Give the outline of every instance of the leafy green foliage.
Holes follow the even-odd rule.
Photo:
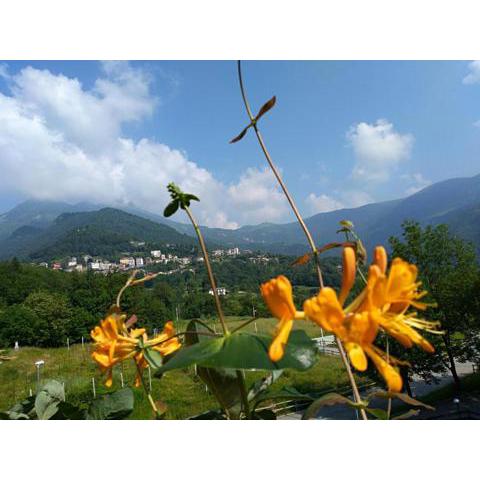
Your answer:
[[[124,388],[112,393],[101,395],[97,398],[90,401],[86,408],[73,405],[65,401],[65,394],[63,385],[59,382],[55,380],[49,380],[39,391],[35,396],[31,396],[14,406],[6,412],[0,412],[0,419],[5,419],[16,420],[20,419],[31,420],[78,420],[82,419],[95,420],[106,420],[121,419],[127,416],[133,411],[134,405],[134,396],[131,388]]]
[[[100,396],[92,401],[86,414],[86,419],[91,420],[111,420],[124,418],[132,412],[134,407],[134,398],[132,390],[129,388],[124,388],[113,393]]]
[[[400,347],[394,342],[390,340],[390,352],[395,355],[399,355],[410,362],[412,371],[429,380],[432,373],[445,371],[446,367],[450,369],[459,387],[459,380],[456,374],[455,364],[456,360],[480,362],[479,322],[480,306],[478,291],[480,284],[480,271],[473,245],[451,234],[446,225],[430,226],[423,228],[416,222],[404,222],[403,240],[393,237],[390,240],[394,256],[398,256],[417,265],[422,286],[429,294],[425,301],[437,304],[437,308],[430,308],[423,314],[427,319],[440,321],[444,335],[425,334],[436,350],[435,355],[427,354],[416,348],[406,350]]]
[[[196,201],[200,201],[198,197],[193,194],[186,193],[181,190],[177,185],[172,182],[168,184],[167,189],[169,192],[172,200],[167,206],[164,211],[164,216],[168,217],[172,215],[180,208],[185,210],[186,207],[189,207],[192,200]]]
[[[282,359],[278,362],[271,361],[268,356],[268,348],[273,339],[269,336],[238,332],[225,337],[211,338],[191,346],[182,349],[166,364],[159,369],[160,373],[179,368],[184,368],[193,364],[209,367],[217,367],[246,370],[275,370],[290,368],[301,371],[310,368],[316,362],[316,348],[314,343],[302,330],[296,330],[291,334]]]
[[[54,379],[45,384],[37,394],[35,400],[35,410],[38,420],[47,420],[53,417],[58,411],[58,407],[60,403],[65,401],[65,394],[63,385]]]
[[[232,369],[218,368],[210,368],[199,366],[197,368],[197,374],[207,386],[209,390],[215,397],[221,406],[226,412],[229,418],[238,418],[240,414],[241,408],[240,404],[241,400],[241,392],[239,387],[238,378],[236,371]],[[203,334],[206,330],[206,328],[193,319],[187,326],[187,333],[185,337],[185,342],[186,346],[191,346],[206,341],[209,337]]]

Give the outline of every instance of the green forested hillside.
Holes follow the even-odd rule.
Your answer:
[[[2,258],[16,257],[35,261],[46,260],[46,261],[71,255],[78,256],[85,254],[115,257],[131,249],[130,241],[142,241],[152,247],[160,247],[170,243],[182,248],[191,248],[194,244],[194,239],[178,232],[169,226],[156,223],[113,208],[105,208],[98,211],[62,214],[49,226],[43,229],[32,227],[22,227],[16,231],[9,237],[0,243],[0,253]]]
[[[16,340],[24,345],[43,346],[54,346],[65,345],[67,336],[72,342],[78,342],[82,336],[88,337],[89,332],[105,314],[114,301],[119,290],[127,279],[128,273],[99,274],[56,271],[12,260],[7,262],[0,262],[0,346],[12,346]],[[167,320],[179,318],[184,319],[215,316],[214,298],[208,292],[210,288],[203,264],[197,263],[190,269],[171,275],[162,275],[142,286],[129,289],[123,297],[122,307],[128,313],[135,313],[139,320],[138,324],[151,328],[160,328]],[[228,294],[221,299],[226,315],[249,316],[255,309],[257,316],[270,316],[258,291],[261,283],[280,274],[286,274],[292,281],[298,306],[316,290],[316,275],[311,265],[292,267],[293,257],[272,257],[269,263],[254,264],[246,256],[212,263],[219,287],[227,287]],[[331,258],[323,262],[325,282],[336,287],[340,281],[337,269],[338,260]]]

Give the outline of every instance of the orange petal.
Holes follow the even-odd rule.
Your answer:
[[[355,252],[353,248],[349,247],[344,247],[342,255],[343,266],[342,283],[341,290],[339,296],[339,300],[342,306],[345,301],[355,281],[356,271],[356,263]]]
[[[285,276],[281,275],[276,278],[269,281],[261,285],[261,293],[269,309],[274,316],[280,320],[291,319],[295,317],[296,308],[293,302],[292,287],[290,281]]]
[[[365,371],[368,365],[368,361],[366,356],[361,346],[356,343],[346,342],[345,347],[348,353],[351,362],[354,367],[355,368],[360,371]]]
[[[269,349],[269,356],[272,361],[275,362],[279,361],[283,357],[286,343],[287,343],[290,332],[293,326],[293,320],[283,320],[279,325],[277,333]]]
[[[401,391],[403,382],[398,370],[388,363],[379,355],[370,348],[365,348],[367,355],[371,358],[379,372],[385,380],[390,391],[397,392]]]
[[[344,313],[341,305],[337,297],[335,290],[329,287],[322,288],[317,296],[305,301],[303,307],[304,311],[308,318],[316,323],[324,329],[340,336],[343,330],[342,326],[344,317]]]
[[[385,274],[387,267],[388,258],[387,255],[385,248],[382,246],[378,246],[374,248],[373,260],[373,264],[377,265],[380,269],[383,274]]]

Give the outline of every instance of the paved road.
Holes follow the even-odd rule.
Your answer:
[[[436,382],[428,384],[420,377],[415,376],[411,384],[412,391],[413,395],[417,397],[422,396],[443,386],[453,382],[450,372],[440,375],[435,375]],[[349,407],[340,405],[335,405],[330,407],[324,407],[317,419],[330,420],[351,420],[357,418],[357,412]],[[470,363],[456,364],[458,374],[462,376],[473,372],[473,365]],[[280,417],[283,420],[300,420],[303,412],[297,412]],[[371,403],[371,407],[386,409],[386,401],[379,399]]]

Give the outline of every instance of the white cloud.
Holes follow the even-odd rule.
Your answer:
[[[267,170],[248,169],[236,184],[226,185],[215,179],[211,172],[188,159],[186,153],[147,138],[136,140],[124,137],[123,128],[127,122],[137,122],[152,114],[158,99],[152,97],[150,90],[151,79],[142,71],[124,62],[103,63],[103,76],[95,81],[91,89],[86,89],[80,80],[29,67],[8,78],[11,94],[0,94],[0,188],[5,192],[41,199],[83,201],[115,205],[133,204],[160,214],[169,200],[166,185],[173,180],[183,189],[199,196],[202,202],[193,204],[193,210],[201,223],[209,226],[235,228],[238,224],[280,220],[288,211],[285,199],[279,192],[272,174]]]
[[[315,214],[337,210],[345,208],[355,208],[373,202],[372,197],[366,192],[359,190],[350,190],[342,190],[341,192],[335,191],[335,197],[324,194],[318,196],[311,192],[306,199],[306,203],[309,208],[311,214]]]
[[[412,195],[417,192],[428,186],[433,182],[423,177],[422,173],[415,173],[411,175],[405,174],[407,175],[402,175],[402,178],[407,180],[411,185],[405,190],[406,195]]]
[[[388,181],[392,172],[395,170],[399,163],[409,158],[414,140],[413,134],[401,134],[395,131],[393,124],[386,120],[380,119],[374,124],[370,124],[363,122],[359,123],[351,128],[347,133],[347,137],[353,148],[356,159],[356,162],[352,172],[352,177],[356,180],[379,183]]]
[[[466,85],[480,83],[480,60],[476,60],[478,61],[473,61],[469,63],[468,68],[469,68],[469,72],[463,79],[463,84],[468,84]]]
[[[322,194],[318,196],[311,192],[306,199],[306,202],[312,214],[327,212],[344,208],[344,205],[338,200],[332,197],[325,194]]]
[[[374,202],[374,200],[371,195],[366,192],[359,190],[347,190],[343,192],[341,197],[345,205],[349,208],[353,208],[358,207]]]
[[[473,125],[478,128],[480,128],[480,120],[479,120],[475,122],[474,123]]]
[[[289,208],[286,199],[277,186],[277,184],[272,172],[268,169],[261,170],[253,168],[249,168],[241,177],[239,182],[235,185],[231,185],[228,189],[228,193],[234,207],[238,212],[241,223],[256,223],[270,221],[278,221],[287,214]]]

